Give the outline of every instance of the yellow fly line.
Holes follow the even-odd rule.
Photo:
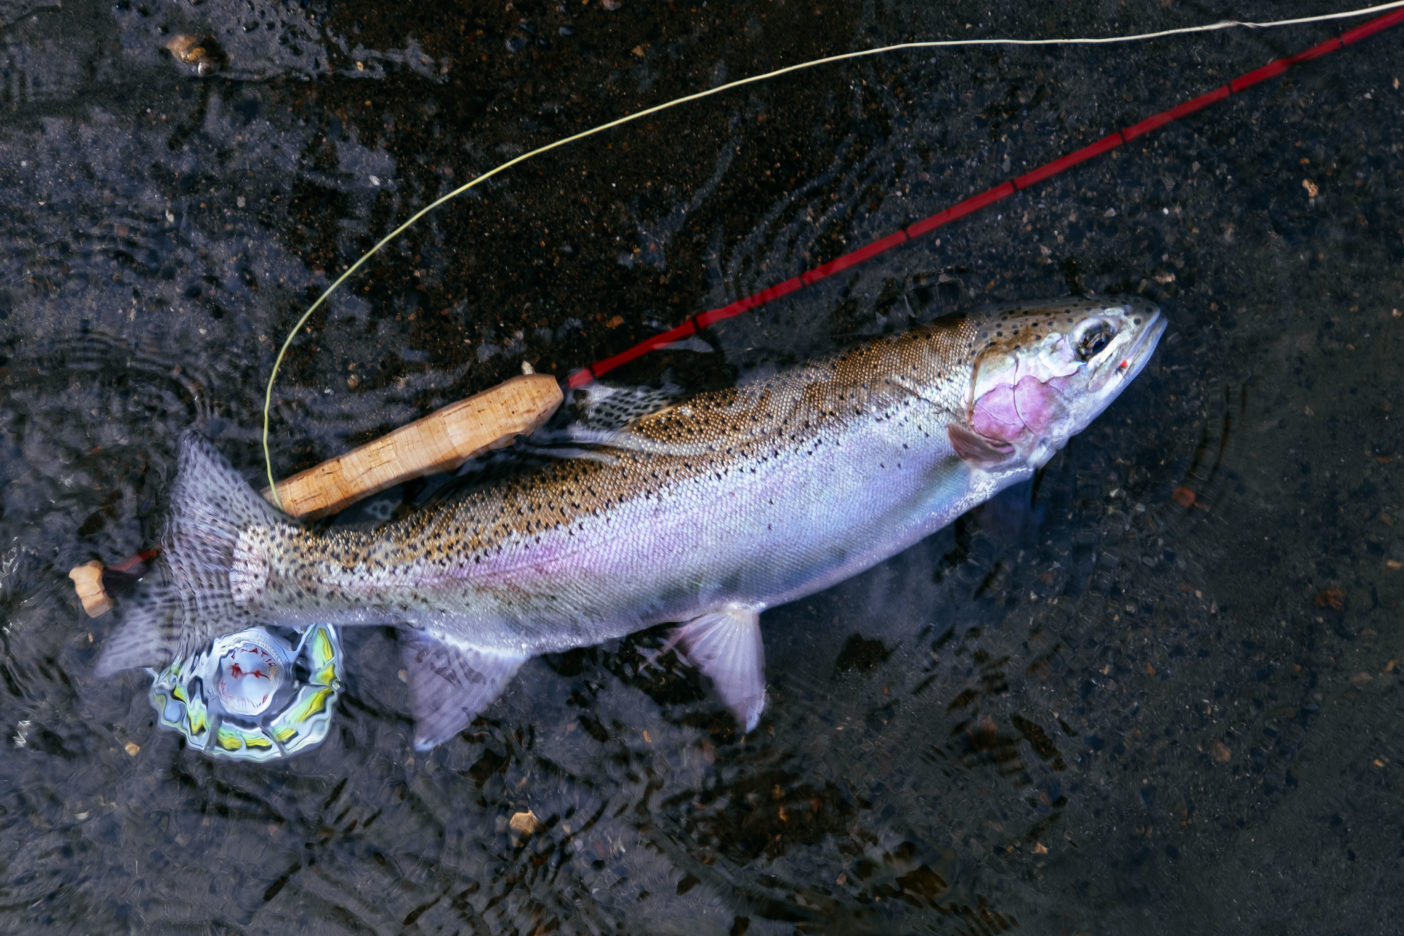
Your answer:
[[[675,107],[802,70],[873,56],[905,51],[976,46],[1057,46],[1127,43],[1235,28],[1257,29],[1300,25],[1369,15],[1404,6],[1404,0],[1393,1],[1363,8],[1313,16],[1262,22],[1226,21],[1131,35],[1106,37],[1034,39],[985,38],[904,42],[871,49],[847,52],[790,65],[768,72],[736,80],[658,104],[552,142],[514,157],[441,196],[416,212],[376,243],[333,281],[305,311],[290,330],[275,359],[266,387],[263,411],[262,443],[270,494],[276,506],[282,508],[272,465],[269,441],[273,389],[280,366],[297,335],[315,312],[340,286],[372,257],[428,213],[514,166],[554,150]]]

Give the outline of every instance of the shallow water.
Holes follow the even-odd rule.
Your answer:
[[[1399,389],[1404,305],[1404,44],[1394,30],[1307,65],[713,334],[714,354],[672,353],[622,376],[698,381],[938,312],[1085,289],[1147,293],[1166,308],[1172,328],[1138,382],[1036,479],[866,575],[765,616],[770,702],[759,731],[744,739],[703,683],[671,662],[647,667],[663,633],[533,661],[472,730],[427,755],[415,754],[390,632],[347,634],[351,683],[330,738],[318,751],[275,766],[212,762],[157,727],[140,674],[100,681],[91,672],[107,623],[84,619],[64,574],[81,560],[122,558],[155,540],[179,430],[198,424],[253,478],[263,383],[286,329],[327,280],[416,207],[522,150],[671,96],[815,55],[917,37],[1099,34],[1320,11],[1302,4],[1191,8],[1076,2],[1036,15],[973,6],[752,4],[667,10],[639,2],[504,6],[472,15],[450,5],[97,3],[8,4],[0,17],[0,689],[0,925],[8,931],[381,932],[1391,932],[1404,868],[1404,717]],[[297,343],[274,406],[277,469],[289,473],[532,365],[562,375],[700,311],[754,292],[1333,32],[1321,27],[1185,38],[1122,48],[908,53],[803,73],[661,115],[525,165],[430,218],[367,268]],[[206,77],[162,48],[175,32],[216,35],[228,62]],[[529,809],[541,826],[523,839],[508,820]]]

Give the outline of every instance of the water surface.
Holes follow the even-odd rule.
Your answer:
[[[276,766],[212,762],[156,728],[140,673],[98,681],[91,671],[108,623],[83,618],[65,575],[79,561],[121,558],[156,540],[179,430],[195,424],[253,478],[263,381],[288,326],[331,277],[417,207],[516,153],[666,98],[819,54],[914,38],[1099,34],[1322,11],[1308,4],[1191,7],[1080,1],[1040,13],[970,4],[513,4],[472,12],[452,4],[104,3],[6,4],[0,22],[0,780],[0,927],[60,932],[498,932],[1369,933],[1393,929],[1404,857],[1404,717],[1399,372],[1404,306],[1404,45],[1390,32],[1310,64],[712,335],[712,354],[680,352],[644,364],[625,378],[725,382],[739,369],[965,307],[1091,291],[1144,293],[1164,305],[1172,328],[1137,383],[1036,479],[866,575],[765,616],[770,702],[760,729],[744,739],[701,680],[668,660],[648,666],[665,633],[533,661],[470,731],[427,755],[416,754],[390,631],[347,635],[351,683],[330,739],[316,752]],[[1175,39],[1137,47],[909,53],[811,71],[670,112],[525,165],[429,219],[366,269],[297,343],[274,406],[277,468],[288,474],[532,365],[560,376],[697,313],[768,286],[1331,33],[1328,27]],[[214,36],[223,67],[205,76],[163,48],[174,33]],[[508,822],[528,810],[541,824],[524,838]]]

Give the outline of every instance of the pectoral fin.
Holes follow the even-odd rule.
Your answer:
[[[447,644],[421,632],[402,632],[400,636],[415,723],[414,746],[419,750],[427,750],[451,738],[466,727],[473,718],[495,700],[526,658]]]
[[[755,728],[765,705],[764,652],[757,610],[734,606],[705,614],[678,628],[673,637],[684,649],[687,659],[710,678],[719,694],[748,733]]]
[[[951,424],[948,428],[948,437],[957,455],[972,466],[984,469],[994,469],[1004,464],[1017,454],[1016,446],[1006,441],[985,437],[960,424]]]

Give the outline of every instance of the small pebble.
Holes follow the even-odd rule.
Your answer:
[[[107,612],[112,606],[103,586],[101,576],[103,569],[103,564],[95,560],[73,568],[68,575],[73,580],[77,594],[89,617],[97,617]]]
[[[189,35],[179,34],[170,38],[166,43],[166,47],[178,61],[188,65],[193,65],[197,74],[203,77],[213,74],[228,60],[213,36],[198,37]]]
[[[529,810],[524,812],[518,812],[512,815],[509,821],[509,825],[512,830],[523,836],[530,836],[538,826],[540,820]]]

